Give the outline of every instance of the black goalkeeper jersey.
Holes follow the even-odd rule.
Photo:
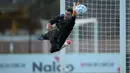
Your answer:
[[[68,20],[64,20],[64,14],[60,14],[62,15],[59,15],[53,18],[48,22],[53,25],[54,24],[56,24],[56,27],[61,31],[65,29],[66,29],[67,26],[71,26],[70,27],[74,25],[69,23],[71,23],[75,22],[75,20],[76,16],[73,16],[72,19]]]

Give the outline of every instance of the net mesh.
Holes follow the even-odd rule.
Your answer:
[[[126,70],[127,72],[125,73],[130,73],[130,44],[129,46],[130,42],[130,1],[128,0],[126,0],[126,55],[127,53],[126,58]]]
[[[94,37],[97,36],[93,33],[98,32],[98,52],[101,53],[119,53],[119,28],[120,24],[119,21],[120,17],[119,12],[120,6],[119,8],[120,3],[119,0],[83,0],[83,2],[82,3],[87,6],[88,9],[87,14],[86,14],[82,16],[77,16],[78,19],[86,19],[86,18],[88,19],[93,18],[97,19],[98,23],[97,22],[98,28],[98,30],[96,31],[94,30],[96,25],[94,22],[87,22],[83,24],[85,25],[80,26],[76,29],[73,30],[68,39],[70,39],[73,41],[71,42],[75,42],[75,39],[73,39],[76,35],[77,37],[78,40],[77,43],[71,43],[73,44],[67,49],[66,53],[67,51],[67,53],[74,52],[76,48],[78,49],[78,51],[83,53],[83,52],[87,53],[86,52],[90,53],[88,52],[94,52],[94,45],[95,47],[94,39],[95,41]],[[74,0],[65,0],[65,4],[66,6],[65,5],[66,9],[68,7],[72,7]],[[79,32],[79,35],[77,35],[75,34],[76,30],[78,34]],[[75,47],[76,45],[77,47]]]

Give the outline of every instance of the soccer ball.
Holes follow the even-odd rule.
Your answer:
[[[81,4],[77,6],[76,7],[76,12],[78,15],[82,15],[86,13],[87,11],[87,7],[85,5]]]

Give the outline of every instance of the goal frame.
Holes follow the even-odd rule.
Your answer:
[[[126,73],[126,0],[120,0],[120,73]],[[65,11],[65,0],[60,0],[60,14],[63,14]],[[95,39],[95,47],[97,51],[98,49],[97,41],[98,42],[97,40],[99,39],[96,39],[98,36],[98,31],[97,33],[98,28],[97,30],[98,25],[96,24],[94,32],[94,35],[97,35],[95,37],[96,41]],[[64,49],[61,51],[62,55],[65,55],[65,50]],[[73,29],[78,31],[74,32],[77,33],[78,33],[79,30],[76,29],[78,28],[76,27]],[[78,40],[76,36],[75,37],[76,40],[74,41],[78,41]],[[78,50],[79,49],[74,50],[77,52]],[[75,47],[80,47],[78,45]],[[97,23],[97,21],[94,22]],[[78,37],[78,34],[77,35]]]

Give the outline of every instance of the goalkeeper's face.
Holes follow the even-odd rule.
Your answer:
[[[72,18],[72,13],[70,11],[66,11],[65,14],[65,15],[64,19],[67,20],[68,20]]]

